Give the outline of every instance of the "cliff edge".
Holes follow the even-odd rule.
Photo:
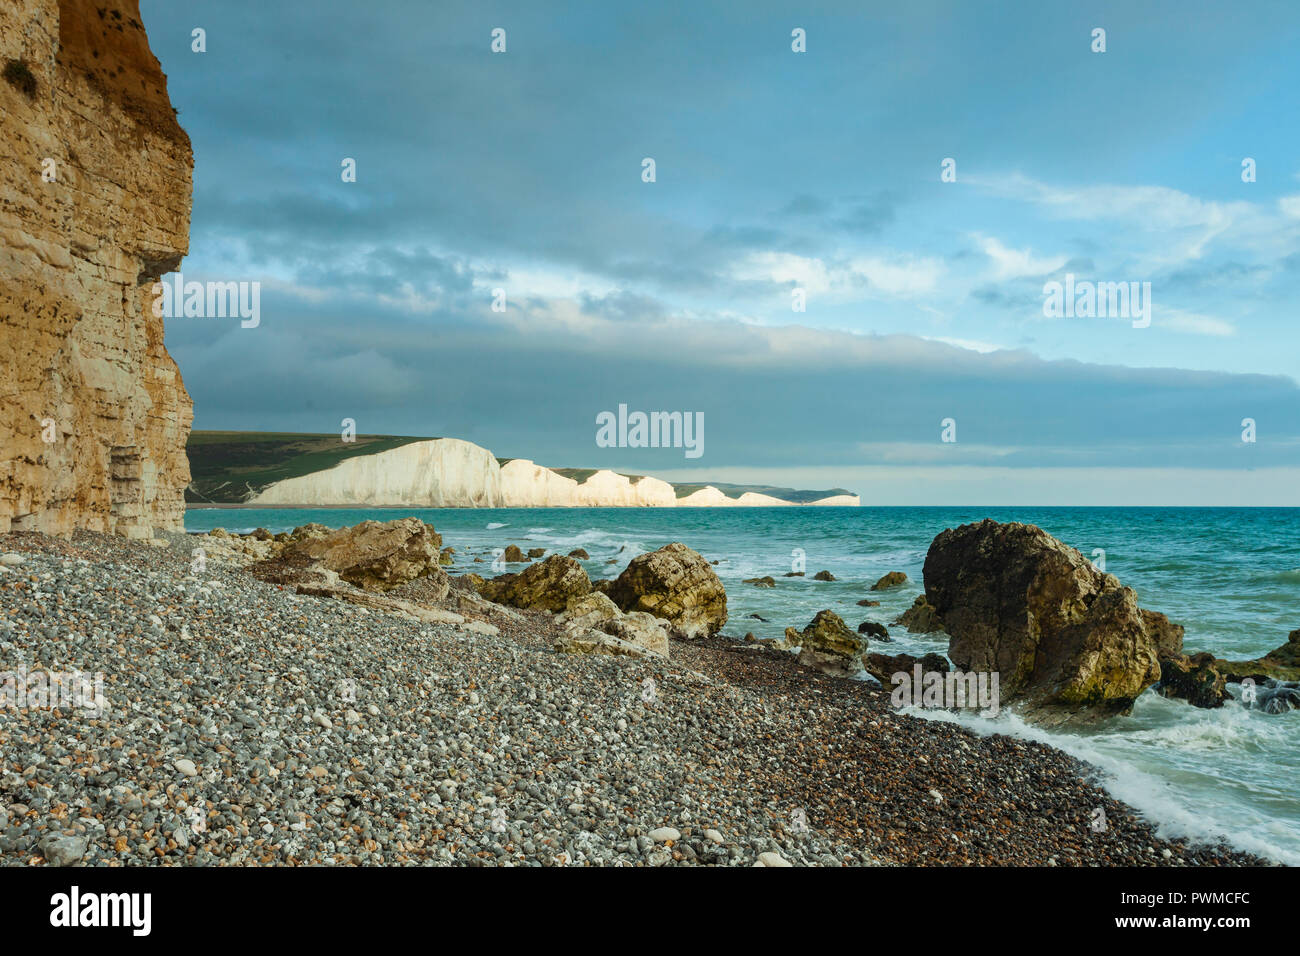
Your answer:
[[[679,497],[673,484],[651,476],[630,477],[607,470],[593,471],[582,482],[525,459],[510,459],[502,466],[489,450],[464,440],[444,438],[415,441],[368,455],[352,457],[322,469],[270,483],[243,501],[253,507],[297,506],[527,508],[550,507],[636,507],[859,506],[857,495],[837,495],[801,503],[747,491],[734,499],[712,485]]]
[[[136,0],[11,0],[0,7],[0,349],[0,532],[25,529],[65,535],[76,527],[147,538],[154,527],[181,529],[189,470],[185,447],[193,410],[176,365],[163,346],[163,320],[152,315],[150,288],[158,277],[177,268],[188,247],[193,161],[189,139],[176,120],[159,63],[150,50]]]

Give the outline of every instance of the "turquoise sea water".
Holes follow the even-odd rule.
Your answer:
[[[1300,624],[1300,509],[1016,508],[726,508],[718,509],[389,509],[190,510],[185,518],[188,530],[284,530],[313,521],[333,527],[413,515],[433,525],[457,551],[455,573],[471,570],[491,577],[492,549],[514,544],[565,553],[580,546],[591,554],[585,566],[593,578],[614,576],[636,555],[678,539],[713,561],[728,593],[730,616],[726,634],[779,637],[787,625],[803,626],[822,608],[832,608],[853,626],[868,618],[888,625],[895,642],[876,646],[887,653],[946,651],[946,636],[911,635],[891,624],[921,591],[921,571],[927,549],[937,532],[983,518],[1034,523],[1095,560],[1094,549],[1105,550],[1105,569],[1136,590],[1142,607],[1163,612],[1186,627],[1185,648],[1232,658],[1253,658],[1281,645]],[[1085,733],[1043,732],[1005,711],[996,718],[923,714],[933,719],[957,720],[977,731],[1010,733],[1051,743],[1096,765],[1111,793],[1148,814],[1169,836],[1221,837],[1238,847],[1293,865],[1300,862],[1300,711],[1271,716],[1230,703],[1216,711],[1201,710],[1146,693],[1130,716]],[[907,572],[912,583],[896,591],[868,594],[869,585],[891,569]],[[741,581],[764,574],[778,579],[776,589],[757,589]],[[802,553],[807,577],[785,578]],[[836,582],[814,582],[811,576],[824,568],[836,576]],[[858,608],[855,601],[868,596],[882,600],[879,608]]]

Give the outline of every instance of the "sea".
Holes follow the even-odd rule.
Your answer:
[[[686,543],[712,562],[728,593],[729,619],[724,635],[779,638],[790,624],[802,629],[820,609],[832,609],[854,628],[864,619],[886,624],[894,641],[871,646],[885,653],[946,653],[946,635],[912,635],[893,623],[922,591],[922,567],[931,540],[944,529],[987,518],[1036,524],[1137,590],[1140,606],[1165,613],[1186,628],[1185,648],[1233,659],[1255,658],[1283,644],[1300,623],[1300,509],[794,507],[780,508],[597,509],[191,509],[185,517],[187,530],[282,531],[313,521],[331,527],[413,515],[434,526],[457,555],[450,574],[472,571],[490,578],[494,553],[510,544],[562,553],[581,547],[591,555],[584,564],[592,579],[616,576],[634,556],[676,540]],[[1274,716],[1233,703],[1207,711],[1146,691],[1129,715],[1088,730],[1068,732],[1035,728],[1004,707],[997,717],[912,710],[925,719],[956,721],[980,734],[1000,733],[1044,742],[1083,759],[1097,769],[1097,782],[1159,826],[1160,836],[1218,840],[1288,865],[1300,865],[1300,710]],[[869,592],[870,584],[894,569],[908,574],[909,584],[893,591]],[[744,584],[744,579],[770,575],[778,582],[772,590]],[[881,600],[878,608],[856,606],[864,596]],[[833,583],[812,580],[823,569],[835,576]]]

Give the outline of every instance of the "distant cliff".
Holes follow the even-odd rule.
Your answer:
[[[672,484],[650,476],[627,476],[607,470],[592,471],[579,480],[522,458],[499,462],[489,450],[463,440],[444,438],[412,441],[370,454],[357,454],[320,469],[271,482],[238,500],[251,506],[560,507],[705,507],[738,506],[859,505],[858,496],[846,494],[801,503],[751,491],[732,498],[710,485],[680,497]],[[384,443],[395,440],[384,435]]]
[[[154,317],[147,301],[153,281],[177,267],[188,247],[192,161],[189,139],[176,121],[161,69],[149,47],[136,0],[8,0],[0,6],[0,384],[0,531],[33,530],[63,534],[77,527],[147,537],[154,527],[180,528],[189,473],[185,447],[193,412],[178,369],[164,348],[162,319]]]

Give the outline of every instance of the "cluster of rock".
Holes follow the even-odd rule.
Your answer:
[[[246,535],[232,535],[218,528],[202,539],[202,551],[236,560],[262,581],[294,587],[298,593],[339,599],[424,620],[459,623],[465,618],[443,605],[455,605],[459,612],[481,613],[484,606],[550,612],[563,632],[555,648],[564,653],[669,656],[669,637],[690,640],[716,635],[728,619],[725,589],[706,559],[679,542],[634,558],[618,578],[592,582],[576,557],[555,554],[517,571],[486,579],[470,572],[452,579],[443,569],[448,552],[434,528],[413,517],[386,522],[369,521],[336,530],[312,523],[275,536],[262,528]],[[384,594],[419,580],[419,602]]]
[[[555,649],[568,653],[601,653],[638,656],[647,652],[669,656],[669,636],[688,641],[717,634],[728,619],[725,589],[710,565],[698,553],[680,543],[673,543],[633,559],[617,579],[592,583],[582,565],[572,556],[553,555],[517,573],[507,573],[487,580],[475,575],[466,575],[478,594],[490,601],[522,609],[540,610],[554,613],[564,632]]]
[[[880,625],[865,621],[856,635],[839,615],[828,609],[819,612],[803,630],[787,627],[783,640],[771,644],[779,649],[798,650],[800,664],[833,676],[853,676],[864,671],[889,687],[892,675],[899,672],[911,672],[914,665],[920,663],[926,672],[946,673],[949,669],[948,662],[942,655],[931,653],[919,658],[906,654],[889,655],[869,651],[869,637],[889,641],[888,632]]]
[[[304,525],[287,534],[272,535],[260,529],[247,536],[233,537],[217,530],[209,538],[255,559],[247,567],[260,580],[293,587],[299,594],[336,599],[430,623],[454,623],[482,633],[496,633],[496,627],[480,620],[471,620],[442,606],[450,596],[451,580],[442,567],[441,538],[432,527],[413,517],[383,523],[371,520],[333,531],[318,524]],[[386,593],[418,580],[422,585],[419,602]],[[466,608],[468,595],[455,595],[460,610],[481,613],[486,602],[474,595],[468,602],[479,606]]]
[[[896,622],[917,633],[948,632],[951,663],[960,672],[998,672],[1003,703],[1019,699],[1030,716],[1046,721],[1125,713],[1146,687],[1201,707],[1217,707],[1230,698],[1225,683],[1249,680],[1258,685],[1249,704],[1274,713],[1300,705],[1300,630],[1292,633],[1287,644],[1259,660],[1235,663],[1183,651],[1184,629],[1159,613],[1139,608],[1135,592],[1095,568],[1083,555],[1034,526],[985,521],[942,532],[932,543],[925,562],[925,590]],[[728,619],[725,589],[708,561],[684,544],[674,543],[634,558],[616,579],[592,581],[577,557],[553,554],[535,562],[515,547],[526,568],[487,579],[473,573],[450,578],[442,568],[449,554],[436,530],[413,517],[384,523],[372,521],[334,531],[313,523],[276,536],[262,529],[241,537],[216,530],[206,540],[214,550],[226,549],[253,559],[250,569],[263,580],[295,586],[300,593],[331,597],[428,620],[464,620],[444,603],[466,613],[481,612],[484,605],[550,613],[561,631],[554,648],[561,653],[669,657],[670,639],[693,640],[717,635]],[[762,642],[797,652],[801,664],[836,677],[868,673],[888,685],[891,676],[920,664],[925,671],[947,672],[950,664],[940,655],[888,655],[869,651],[869,639],[891,641],[884,625],[866,620],[855,633],[836,612],[826,608],[802,629],[787,627],[783,640]],[[419,603],[383,593],[419,580]],[[896,571],[878,581],[875,591],[899,586],[907,578]],[[775,584],[770,577],[750,580],[759,587]]]

